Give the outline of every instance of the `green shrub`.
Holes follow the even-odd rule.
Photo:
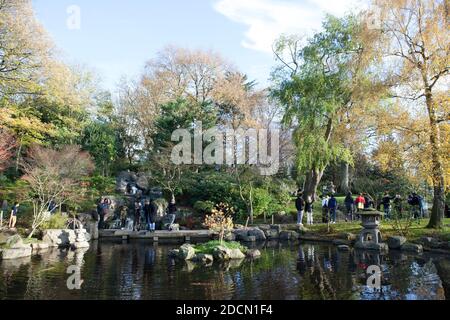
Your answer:
[[[211,241],[206,243],[196,245],[195,248],[196,253],[211,254],[213,253],[214,248],[215,248],[222,245],[223,246],[229,249],[239,249],[243,252],[247,252],[247,248],[241,244],[237,242],[228,242],[224,241],[221,245],[220,241],[216,240],[215,241]]]
[[[65,216],[59,213],[56,213],[51,216],[47,221],[42,224],[40,229],[44,230],[51,229],[62,229],[66,228],[68,219],[67,216]]]
[[[197,201],[194,205],[193,209],[194,207],[195,212],[201,215],[206,215],[211,213],[214,208],[215,204],[211,201]]]

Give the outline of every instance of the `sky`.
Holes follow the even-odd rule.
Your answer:
[[[72,64],[81,65],[95,72],[101,79],[103,88],[113,91],[122,77],[132,79],[140,74],[146,62],[167,45],[172,45],[195,49],[213,50],[257,82],[261,87],[267,85],[271,70],[275,63],[271,48],[274,41],[282,34],[298,34],[309,35],[320,29],[322,21],[326,13],[341,16],[351,10],[356,10],[362,6],[364,0],[126,0],[32,0],[37,17],[47,30],[65,60]]]

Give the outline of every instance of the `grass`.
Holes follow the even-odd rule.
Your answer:
[[[225,247],[229,249],[239,249],[243,252],[245,252],[247,248],[239,243],[237,242],[229,242],[225,241],[221,244],[220,241],[216,240],[215,241],[211,241],[206,243],[196,245],[195,248],[196,253],[211,254],[213,253],[214,249],[215,248],[221,245]]]
[[[416,241],[423,237],[430,237],[437,238],[443,241],[450,241],[450,219],[446,218],[444,221],[444,228],[439,230],[435,229],[427,229],[428,219],[422,219],[419,223],[415,222],[411,226],[407,237],[409,241]],[[324,224],[318,224],[306,227],[311,231],[317,233],[326,235],[330,237],[336,237],[342,233],[351,233],[358,234],[361,230],[360,222],[349,222],[347,223],[338,223],[330,226],[330,233],[327,232],[327,226]],[[398,235],[393,226],[392,223],[385,221],[381,223],[380,229],[384,238],[389,236]]]

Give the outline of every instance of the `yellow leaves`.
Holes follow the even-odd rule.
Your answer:
[[[20,140],[23,145],[28,145],[35,142],[40,142],[47,136],[53,136],[56,134],[55,127],[51,124],[43,124],[40,120],[29,113],[25,113],[15,107],[4,107],[0,109],[0,125],[10,129],[12,131],[13,131]]]
[[[232,217],[226,214],[226,211],[232,210],[228,205],[224,204],[220,204],[213,209],[211,215],[207,215],[205,218],[204,225],[213,231],[218,232],[222,234],[233,229],[234,225]]]

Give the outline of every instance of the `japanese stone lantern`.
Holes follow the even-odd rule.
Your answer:
[[[360,233],[357,240],[355,247],[360,249],[375,250],[387,250],[388,248],[387,244],[382,243],[382,238],[381,233],[379,228],[383,214],[383,213],[372,209],[368,209],[360,213],[362,221],[362,225],[363,229]]]

